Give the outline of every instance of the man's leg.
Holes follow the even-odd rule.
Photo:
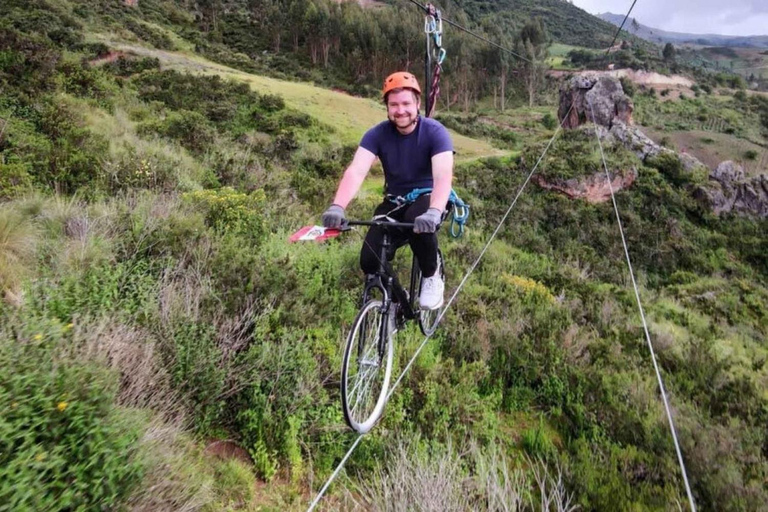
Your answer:
[[[437,233],[422,233],[418,234],[411,232],[409,237],[409,241],[412,251],[416,255],[423,277],[431,277],[436,273],[437,269],[438,240]],[[425,212],[429,209],[430,199],[430,194],[424,194],[407,208],[403,217],[403,222],[414,222],[415,218]]]
[[[383,241],[383,229],[375,226],[371,226],[368,231],[361,249],[360,262],[361,268],[365,274],[372,274],[378,271],[381,248]],[[381,215],[389,215],[395,219],[404,222],[401,217],[403,214],[404,208],[398,206],[386,200],[374,210],[374,216]],[[387,255],[389,260],[393,259],[395,246],[399,245],[399,236],[397,232],[391,233],[390,239],[393,245],[390,249],[390,254]]]
[[[433,233],[410,233],[409,241],[413,252],[416,256],[422,273],[422,280],[419,298],[420,309],[435,310],[442,306],[444,301],[444,283],[438,269],[438,245],[437,232]],[[415,218],[429,209],[430,195],[423,195],[407,209],[404,215],[404,222],[413,222]]]

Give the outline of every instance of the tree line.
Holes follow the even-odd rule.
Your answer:
[[[395,70],[406,70],[415,73],[424,84],[425,33],[423,13],[412,5],[376,5],[364,8],[354,2],[338,2],[327,0],[184,0],[182,5],[194,13],[197,26],[211,40],[225,45],[254,59],[279,56],[284,59],[275,59],[285,71],[293,69],[300,78],[315,70],[347,85],[346,89],[359,93],[373,94],[383,77]],[[440,107],[468,109],[482,97],[493,96],[502,110],[512,96],[533,104],[543,84],[543,65],[551,39],[541,19],[529,19],[520,30],[511,24],[493,23],[486,19],[477,26],[462,9],[451,13],[451,20],[524,57],[520,58],[444,23],[443,46],[448,52],[442,72]]]

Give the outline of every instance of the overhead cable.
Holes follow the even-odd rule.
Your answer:
[[[606,51],[606,55],[609,53],[622,29],[628,18],[637,1],[638,0],[634,0],[622,22],[615,34],[613,39],[611,43],[608,47]]]
[[[531,60],[488,39],[456,23],[442,16],[442,20],[452,26],[471,35],[476,38],[485,42],[503,51],[513,55],[518,58],[532,64]],[[418,6],[419,8],[428,13],[429,9],[424,5],[415,0],[408,0],[412,3]]]
[[[695,504],[689,482],[676,431],[663,381],[651,340],[633,269],[623,228],[609,172],[607,166],[596,122],[595,127],[595,133],[599,147],[603,165],[606,175],[619,229],[638,308],[640,313],[646,339],[650,352],[660,391],[674,443],[690,506],[692,512],[696,512]],[[595,118],[592,102],[589,101],[593,122]]]

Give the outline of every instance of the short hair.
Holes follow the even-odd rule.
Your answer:
[[[387,92],[384,98],[385,106],[388,101],[388,96],[393,93],[398,93],[407,90],[411,91],[413,93],[415,101],[418,102],[420,101],[420,95],[417,91],[412,88],[408,87],[402,87],[398,88],[395,88]]]

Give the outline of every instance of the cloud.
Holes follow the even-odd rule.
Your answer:
[[[721,0],[642,0],[637,3],[631,15],[644,25],[670,31],[694,33],[706,33],[736,35],[757,35],[768,34],[768,0],[729,0],[725,3]],[[574,4],[594,14],[608,11],[624,15],[632,4],[632,0],[574,0]]]

